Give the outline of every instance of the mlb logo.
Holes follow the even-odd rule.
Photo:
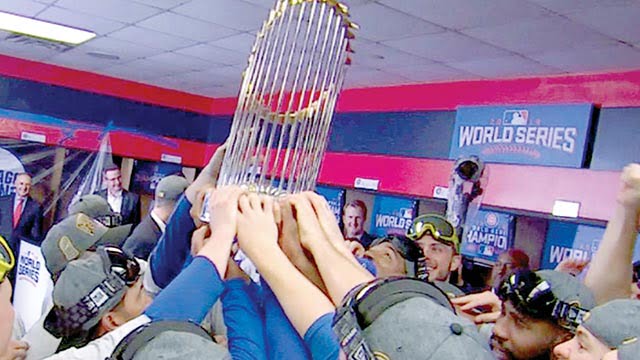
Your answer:
[[[401,209],[401,217],[406,218],[412,219],[413,217],[413,209],[409,208],[404,208],[406,209]]]
[[[528,110],[506,110],[503,115],[503,125],[523,126],[528,124]]]

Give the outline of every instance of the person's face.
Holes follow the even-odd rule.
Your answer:
[[[460,266],[461,260],[460,256],[456,255],[452,247],[436,240],[428,233],[426,233],[416,241],[418,245],[422,250],[425,258],[427,269],[429,274],[428,279],[430,281],[449,281],[450,273],[455,270]]]
[[[118,320],[122,324],[132,319],[141,315],[147,307],[151,304],[152,300],[148,294],[143,287],[142,275],[135,284],[130,287],[128,287],[121,301],[114,311],[117,313]]]
[[[376,267],[378,277],[399,276],[407,275],[406,274],[404,259],[395,249],[390,243],[385,242],[371,247],[365,252],[364,256],[373,260]]]
[[[345,230],[345,234],[344,234],[346,238],[359,238],[363,234],[364,214],[363,210],[358,207],[350,206],[345,209],[343,217],[343,221]]]
[[[492,269],[491,276],[491,285],[496,288],[508,274],[512,272],[514,268],[513,265],[513,261],[511,257],[506,253],[499,255],[498,261],[494,265]]]
[[[6,278],[0,285],[0,354],[2,354],[6,351],[11,338],[14,319],[14,311],[10,300],[12,291],[11,282]]]
[[[108,192],[112,194],[115,194],[122,190],[122,180],[120,170],[116,169],[105,172],[104,179]]]
[[[554,354],[558,359],[565,360],[601,360],[605,354],[612,350],[599,340],[583,327],[579,326],[574,337],[567,341],[558,345],[554,349]]]
[[[22,197],[26,197],[29,193],[31,188],[32,180],[30,176],[26,175],[19,175],[21,176],[17,176],[14,183],[15,187],[15,191],[18,196]]]
[[[632,283],[631,286],[631,299],[633,299],[640,300],[640,288],[639,288],[637,283]]]
[[[602,360],[618,360],[618,352],[616,349],[605,354],[602,358]]]
[[[555,345],[569,337],[568,333],[559,327],[548,321],[531,318],[518,312],[514,307],[510,301],[504,301],[501,316],[497,320],[493,329],[493,334],[491,340],[491,346],[495,354],[498,359],[511,359],[522,360],[533,359],[550,353]]]

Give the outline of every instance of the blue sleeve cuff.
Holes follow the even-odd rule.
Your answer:
[[[315,360],[335,360],[339,358],[340,348],[338,340],[333,331],[332,326],[332,320],[335,313],[328,313],[317,319],[307,331],[304,336],[304,340],[311,353],[312,359]]]

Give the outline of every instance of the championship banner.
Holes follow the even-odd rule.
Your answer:
[[[133,170],[131,187],[130,191],[135,193],[153,195],[158,182],[164,177],[175,174],[182,174],[182,166],[177,164],[160,162],[155,162],[136,160],[134,166]]]
[[[499,256],[508,250],[513,246],[514,236],[514,216],[508,214],[492,211],[482,210],[478,210],[475,216],[467,218],[462,239],[461,250],[462,255],[487,260],[493,262],[497,261]]]
[[[14,183],[16,175],[25,171],[24,166],[16,156],[9,151],[3,148],[0,148],[0,196],[4,196],[13,194],[15,189]]]
[[[53,285],[52,279],[45,266],[45,261],[43,256],[39,247],[25,241],[21,241],[20,249],[20,253],[16,263],[16,282],[13,303],[13,307],[23,321],[27,332],[31,327],[42,315],[46,311],[51,300]]]
[[[335,188],[322,186],[316,186],[316,192],[320,195],[324,197],[327,201],[338,222],[342,221],[341,220],[342,208],[344,204],[346,192],[344,189]]]
[[[477,155],[487,162],[556,166],[581,168],[585,158],[593,111],[592,104],[578,104],[574,105],[520,105],[493,107],[458,107],[449,157],[455,159],[462,155]]]
[[[541,269],[554,269],[563,259],[572,258],[586,260],[591,260],[598,248],[605,230],[603,227],[592,226],[558,221],[550,221],[544,248],[543,257],[541,265]],[[636,241],[633,257],[633,261],[640,260],[640,235]]]
[[[389,196],[376,195],[374,201],[371,229],[374,236],[381,237],[390,234],[395,234],[404,235],[410,227],[415,214],[417,214],[417,201],[409,199]]]

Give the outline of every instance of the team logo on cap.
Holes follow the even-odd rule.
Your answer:
[[[87,216],[83,214],[79,214],[76,219],[76,225],[77,229],[91,236],[95,236],[95,224],[92,219],[91,219]]]
[[[78,250],[74,245],[72,240],[66,236],[62,236],[58,242],[58,246],[61,252],[67,261],[70,261],[77,258],[81,254]]]

